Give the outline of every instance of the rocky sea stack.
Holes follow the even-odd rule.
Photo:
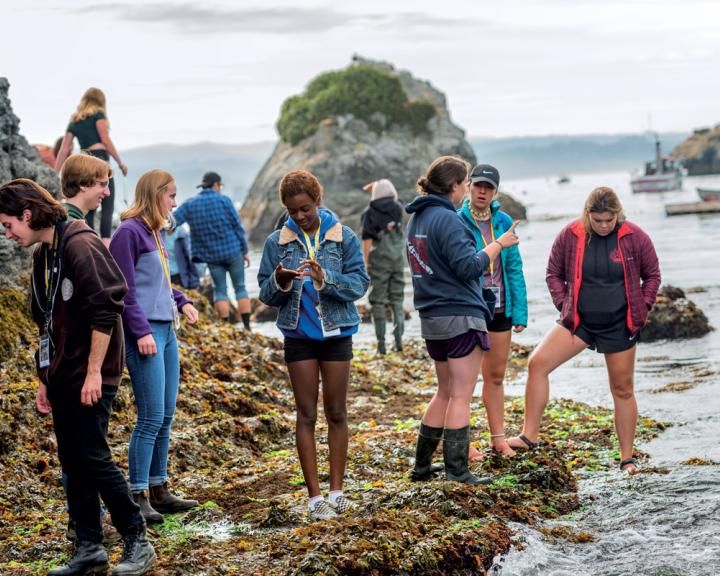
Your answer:
[[[19,131],[20,120],[13,112],[9,96],[9,82],[6,78],[0,77],[0,184],[16,178],[28,178],[34,180],[55,195],[59,195],[59,181],[54,171],[43,163],[34,147],[29,144]],[[18,286],[18,280],[26,267],[27,250],[17,247],[15,243],[0,238],[0,286]]]
[[[673,150],[672,156],[681,159],[690,176],[699,175],[720,174],[720,123],[711,128],[703,128],[694,130],[693,134]]]
[[[706,315],[696,304],[687,298],[683,289],[667,285],[661,288],[657,296],[655,305],[650,313],[648,323],[642,332],[642,342],[649,342],[666,339],[675,340],[702,337],[714,329],[710,324]]]
[[[283,211],[278,200],[278,184],[284,173],[296,169],[307,169],[318,177],[325,190],[325,204],[337,213],[346,224],[357,229],[361,212],[370,198],[361,190],[364,185],[379,178],[389,178],[395,185],[402,201],[409,201],[415,194],[415,183],[429,163],[438,156],[448,154],[460,155],[471,163],[477,161],[462,129],[452,122],[444,94],[427,82],[416,78],[406,71],[399,71],[387,63],[354,57],[351,65],[342,70],[324,73],[312,80],[303,94],[290,97],[284,102],[277,126],[281,140],[255,180],[244,203],[241,214],[253,242],[262,243]]]

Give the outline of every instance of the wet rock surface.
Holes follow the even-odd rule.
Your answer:
[[[701,337],[713,330],[706,315],[690,300],[686,296],[685,292],[680,288],[668,285],[661,288],[656,299],[656,304],[649,314],[648,323],[642,331],[641,337],[643,342],[649,342],[666,339],[684,339]]]
[[[419,417],[434,390],[435,374],[422,344],[410,341],[404,353],[378,357],[359,350],[353,361],[348,405],[350,442],[345,491],[359,507],[357,513],[326,522],[308,523],[306,515],[306,494],[295,449],[293,401],[279,341],[203,320],[197,327],[184,326],[179,335],[181,351],[181,386],[171,443],[170,478],[172,489],[203,502],[201,507],[182,515],[172,515],[149,532],[160,558],[154,574],[426,574],[481,574],[490,568],[493,558],[511,546],[510,521],[533,524],[568,513],[579,506],[574,470],[617,468],[612,412],[569,401],[555,401],[548,407],[540,450],[507,459],[487,452],[484,460],[472,466],[476,474],[493,477],[493,484],[475,487],[438,479],[416,484],[408,479]],[[0,574],[40,574],[67,557],[72,548],[64,538],[66,515],[51,419],[38,414],[34,409],[35,380],[31,343],[36,340],[34,332],[6,355],[0,369],[0,546]],[[127,377],[120,388],[108,437],[117,462],[126,467],[128,438],[136,418]],[[321,484],[327,489],[327,429],[319,409],[318,444]],[[472,416],[475,441],[481,449],[488,444],[484,411],[474,404]],[[519,431],[523,408],[521,399],[509,399],[506,405],[508,432]],[[508,377],[514,377],[525,368],[529,348],[515,346]],[[641,418],[637,436],[643,441],[658,434],[663,425]],[[8,306],[22,314],[24,293],[15,293],[3,310],[3,322],[19,321],[6,315]],[[111,561],[118,562],[121,545],[111,546]]]

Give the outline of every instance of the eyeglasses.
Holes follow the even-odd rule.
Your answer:
[[[103,188],[107,188],[109,185],[109,180],[104,180],[106,181],[96,181],[96,185],[100,185]]]

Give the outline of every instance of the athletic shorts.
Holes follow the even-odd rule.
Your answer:
[[[489,338],[487,332],[471,330],[467,332],[449,339],[439,340],[425,339],[428,352],[432,359],[436,361],[446,361],[450,358],[462,358],[472,353],[476,346],[480,346],[482,350],[486,351],[490,350]]]
[[[348,361],[353,358],[352,345],[352,336],[344,336],[346,337],[332,338],[324,340],[299,339],[286,337],[284,341],[284,355],[286,363],[308,360],[329,361]]]
[[[622,352],[630,349],[638,343],[639,339],[639,332],[632,336],[624,320],[608,326],[588,326],[581,323],[574,334],[588,344],[588,348],[604,354]]]
[[[498,312],[496,311],[492,320],[487,324],[487,328],[488,332],[505,332],[511,330],[512,326],[512,319],[504,314],[504,312]]]

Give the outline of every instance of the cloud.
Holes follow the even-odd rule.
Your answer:
[[[325,32],[344,27],[361,26],[387,27],[402,26],[404,30],[419,29],[427,30],[450,25],[468,25],[467,20],[431,16],[420,13],[370,14],[361,14],[339,11],[332,8],[316,7],[282,7],[262,8],[242,7],[223,9],[188,3],[177,4],[163,3],[152,3],[141,5],[126,3],[110,3],[106,4],[91,4],[72,11],[77,14],[108,13],[126,21],[153,24],[171,24],[183,33],[200,34],[225,33],[265,33],[272,34],[303,33],[307,34]]]

